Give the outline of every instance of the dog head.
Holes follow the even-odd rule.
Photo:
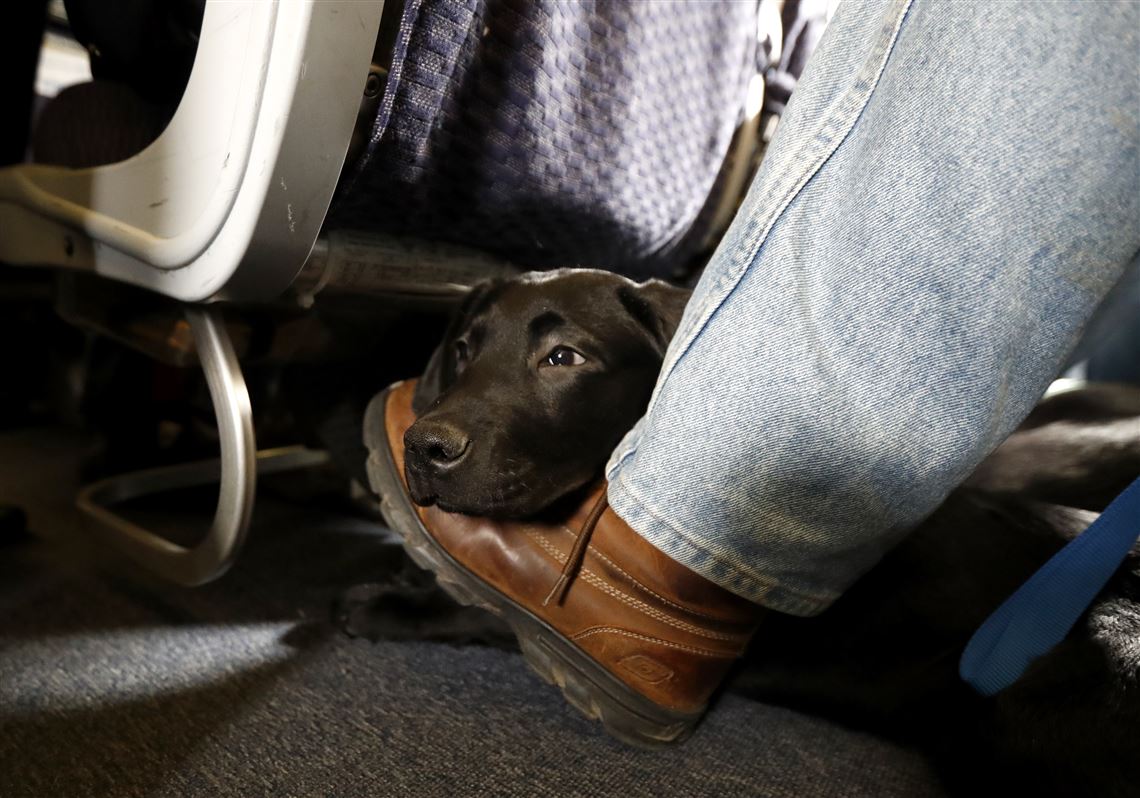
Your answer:
[[[416,388],[414,406],[418,419],[405,433],[405,473],[413,500],[422,505],[436,504],[443,510],[485,516],[518,518],[532,515],[596,477],[617,443],[645,411],[669,341],[679,322],[689,292],[656,280],[638,284],[607,271],[560,270],[483,283],[472,290],[458,311]]]

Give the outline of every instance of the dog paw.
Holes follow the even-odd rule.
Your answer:
[[[335,603],[333,609],[333,623],[350,637],[374,641],[429,641],[450,643],[454,645],[477,644],[506,648],[514,648],[514,636],[506,624],[489,613],[457,604],[433,582],[425,585],[416,579],[397,578],[388,583],[366,583],[349,588]]]

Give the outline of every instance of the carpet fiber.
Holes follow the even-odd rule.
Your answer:
[[[875,737],[789,710],[725,695],[687,744],[657,753],[633,749],[611,740],[532,674],[518,654],[493,649],[417,642],[370,643],[345,637],[329,621],[330,604],[345,587],[368,580],[391,554],[390,534],[371,520],[269,483],[262,492],[247,548],[233,571],[212,585],[192,590],[168,588],[130,575],[88,538],[73,504],[76,465],[84,440],[58,429],[0,433],[0,499],[26,508],[34,538],[0,547],[0,796],[100,796],[604,796],[937,796],[943,793],[924,758]],[[189,525],[201,519],[204,496],[152,500],[137,512]]]

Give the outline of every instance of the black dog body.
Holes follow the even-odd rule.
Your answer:
[[[813,619],[773,618],[765,624],[729,689],[878,730],[939,753],[949,779],[975,795],[980,783],[1021,793],[1123,796],[1140,794],[1140,555],[1131,557],[1063,645],[1034,663],[1019,682],[993,699],[978,698],[957,678],[957,660],[970,635],[1001,602],[1104,507],[1098,485],[1124,486],[1140,472],[1140,391],[1121,386],[1047,399],[970,480],[828,611]],[[659,283],[637,284],[603,272],[567,270],[546,275],[484,285],[473,291],[433,357],[415,398],[419,420],[407,433],[408,475],[414,500],[457,511],[507,517],[528,516],[598,476],[611,450],[644,411],[670,338],[681,316],[688,293]],[[343,619],[354,634],[405,637],[404,622],[383,602],[358,601],[346,608]],[[498,644],[511,638],[489,615],[480,629],[460,637]],[[433,639],[455,639],[450,632],[433,633],[419,618],[416,632]],[[557,353],[566,347],[583,359]],[[440,630],[455,626],[441,617]]]

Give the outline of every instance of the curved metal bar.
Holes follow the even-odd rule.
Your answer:
[[[78,507],[93,520],[96,532],[142,567],[164,579],[186,586],[196,586],[220,577],[230,567],[243,544],[252,513],[257,474],[313,466],[327,461],[327,454],[296,447],[256,452],[249,394],[233,347],[216,309],[188,308],[185,313],[192,329],[201,365],[206,377],[217,420],[221,453],[221,459],[153,469],[106,479],[83,488],[77,499]],[[213,522],[205,537],[193,547],[184,547],[130,522],[110,509],[114,503],[165,490],[209,483],[219,481],[219,496]]]

